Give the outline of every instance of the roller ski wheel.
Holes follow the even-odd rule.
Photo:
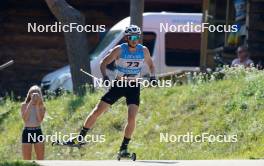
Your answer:
[[[128,153],[127,150],[122,150],[124,151],[119,152],[117,156],[117,160],[120,161],[122,158],[127,159],[131,159],[132,161],[136,161],[136,153]]]
[[[118,153],[117,158],[117,160],[120,161],[121,159],[121,157]]]
[[[136,161],[136,153],[132,153],[131,155],[131,159],[132,161]]]

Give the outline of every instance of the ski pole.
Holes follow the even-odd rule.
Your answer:
[[[14,60],[10,60],[10,61],[0,66],[0,70],[4,69],[5,68],[6,68],[14,63]]]
[[[81,68],[80,71],[89,76],[95,79],[99,80],[100,79],[96,77],[89,73],[85,71]]]

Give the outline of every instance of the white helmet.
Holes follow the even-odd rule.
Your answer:
[[[140,28],[136,25],[130,25],[128,28],[127,26],[124,34],[127,35],[133,35],[134,34],[141,35],[141,31]]]

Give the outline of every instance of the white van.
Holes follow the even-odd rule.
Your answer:
[[[162,12],[160,13],[143,13],[143,44],[149,48],[153,61],[155,65],[157,74],[162,74],[171,72],[195,71],[199,70],[200,62],[200,55],[201,33],[193,31],[189,32],[175,30],[176,25],[186,25],[190,23],[194,26],[197,25],[201,25],[202,21],[202,13],[174,13]],[[123,42],[123,33],[126,27],[129,26],[130,21],[130,17],[127,17],[119,22],[111,28],[92,54],[91,67],[91,74],[98,78],[102,78],[99,66],[100,62],[113,47]],[[46,90],[54,91],[61,88],[72,91],[72,83],[69,65],[64,67],[46,75],[42,80],[41,86]],[[115,70],[113,65],[109,65],[107,73],[112,76]],[[143,75],[149,72],[148,71],[146,65],[143,70]]]

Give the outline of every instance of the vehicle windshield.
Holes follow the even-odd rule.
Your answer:
[[[94,52],[92,53],[91,58],[94,59],[110,44],[118,35],[121,35],[119,34],[123,32],[120,30],[111,30],[108,32],[107,33],[103,39],[96,48]]]

